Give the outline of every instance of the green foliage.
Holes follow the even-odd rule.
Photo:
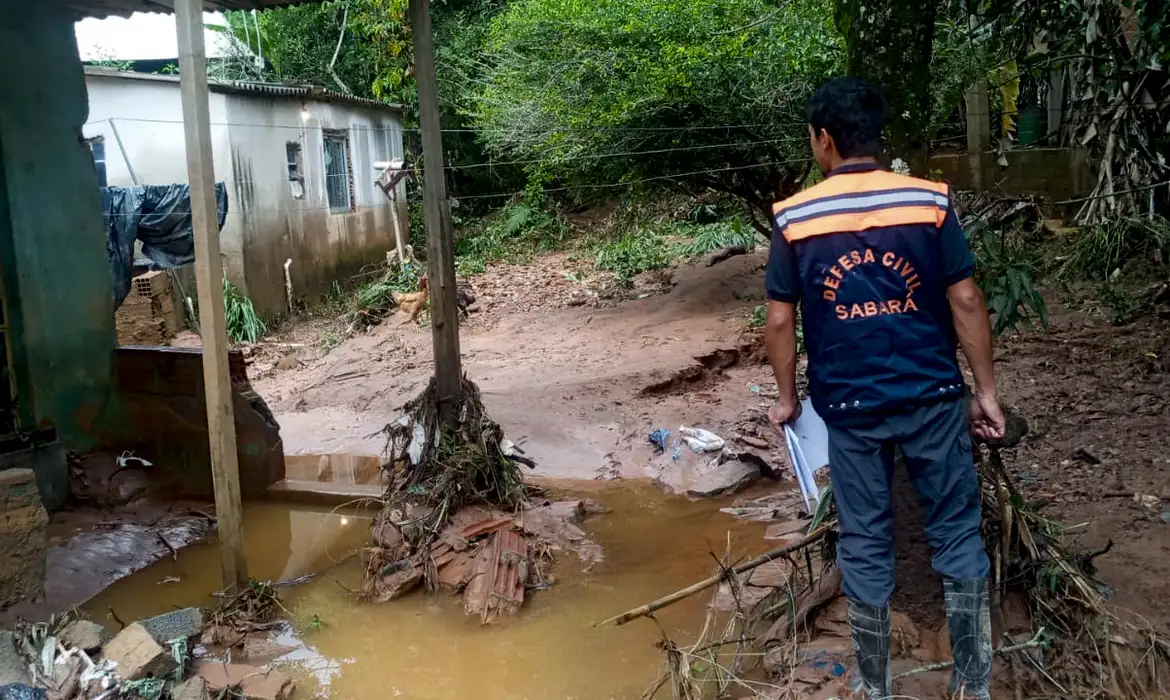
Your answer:
[[[491,21],[481,91],[472,110],[482,141],[499,156],[533,161],[525,169],[545,182],[568,185],[652,180],[657,186],[670,184],[694,191],[710,187],[762,208],[779,195],[796,190],[809,169],[803,107],[809,93],[828,76],[840,72],[842,48],[825,1],[800,0],[776,6],[762,0],[613,0],[516,0]]]
[[[224,297],[226,329],[228,338],[234,343],[256,343],[262,338],[266,330],[264,322],[258,316],[250,299],[243,295],[239,291],[225,276],[222,282],[222,293]]]
[[[1038,319],[1042,327],[1047,328],[1048,318],[1046,303],[1035,285],[1036,267],[1034,257],[1018,239],[1009,232],[984,230],[974,238],[973,247],[976,258],[976,279],[987,300],[987,305],[993,320],[993,333],[997,336],[1015,329],[1032,326],[1033,318]]]
[[[459,272],[465,275],[479,274],[485,270],[488,263],[495,261],[522,262],[541,252],[553,250],[566,240],[569,232],[567,225],[558,217],[533,204],[518,202],[506,206],[485,224],[459,237],[455,245],[456,260]]]
[[[700,225],[682,225],[678,227],[678,232],[683,235],[689,235],[692,239],[681,246],[679,250],[682,255],[689,257],[696,257],[731,246],[744,246],[749,248],[759,243],[759,237],[753,229],[736,220],[732,220]]]
[[[764,328],[766,324],[767,310],[767,304],[758,304],[752,310],[747,325],[748,329],[756,330]]]
[[[1103,280],[1117,273],[1128,261],[1146,259],[1156,256],[1164,263],[1170,259],[1170,222],[1164,218],[1128,217],[1102,223],[1082,229],[1076,236],[1068,250],[1068,254],[1057,275],[1064,279],[1079,276]]]
[[[598,269],[613,272],[619,280],[628,281],[636,275],[646,271],[668,268],[674,260],[674,249],[665,238],[655,231],[638,228],[634,228],[616,240],[602,245],[596,250],[595,265]]]
[[[422,271],[420,267],[409,264],[401,267],[387,270],[382,276],[359,286],[352,299],[350,313],[356,320],[381,318],[394,308],[394,293],[406,293],[418,291]]]

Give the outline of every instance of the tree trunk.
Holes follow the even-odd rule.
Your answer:
[[[880,85],[885,91],[890,104],[887,150],[889,157],[900,157],[920,173],[924,166],[928,148],[927,131],[931,109],[931,65],[934,29],[938,0],[836,0],[836,22],[846,39],[848,72]]]

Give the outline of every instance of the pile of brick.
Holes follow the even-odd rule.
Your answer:
[[[0,690],[11,693],[20,688],[23,693],[15,696],[32,700],[93,700],[118,697],[145,697],[175,700],[203,700],[228,696],[245,700],[288,700],[296,686],[288,675],[269,667],[190,657],[193,644],[206,628],[203,611],[190,607],[133,623],[111,636],[103,626],[84,619],[75,620],[62,627],[44,624],[19,626],[15,632],[0,632]],[[260,649],[255,639],[245,648]]]
[[[116,327],[118,343],[122,345],[167,345],[183,327],[181,300],[177,300],[172,291],[169,278],[164,271],[151,271],[134,278],[130,293],[116,312]]]

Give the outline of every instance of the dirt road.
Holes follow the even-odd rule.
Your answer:
[[[617,458],[623,476],[645,476],[639,457],[651,455],[645,436],[654,428],[700,425],[717,431],[758,400],[747,387],[768,377],[765,367],[734,368],[704,391],[639,397],[642,388],[696,364],[696,357],[720,348],[732,349],[741,343],[747,314],[762,299],[761,256],[739,258],[715,267],[692,267],[676,272],[672,291],[604,308],[580,307],[538,310],[501,315],[489,307],[462,329],[461,340],[466,373],[479,384],[490,413],[539,465],[536,474],[549,477],[590,479]],[[266,397],[281,423],[287,453],[352,452],[379,453],[383,444],[367,437],[397,416],[402,403],[422,389],[432,372],[429,327],[402,326],[393,315],[369,334],[361,334],[301,368],[256,380],[253,385]],[[543,285],[522,290],[525,295],[546,295]],[[561,306],[564,300],[549,298],[546,306]]]
[[[605,308],[564,307],[565,286],[537,264],[528,285],[522,269],[510,297],[523,303],[489,305],[464,328],[461,336],[466,371],[480,386],[493,417],[539,464],[537,473],[546,477],[590,479],[604,473],[653,477],[663,458],[655,458],[645,438],[650,429],[688,424],[728,433],[763,402],[749,387],[771,385],[767,366],[743,362],[715,374],[689,371],[701,381],[645,396],[640,390],[695,365],[695,356],[739,346],[747,314],[762,298],[762,255],[736,258],[712,268],[692,267],[677,270],[671,291]],[[1113,539],[1114,549],[1096,561],[1119,606],[1166,625],[1170,619],[1170,427],[1170,323],[1152,317],[1126,328],[1112,328],[1101,313],[1066,311],[1054,297],[1051,331],[1027,333],[999,340],[997,362],[1002,398],[1030,419],[1034,431],[1008,462],[1030,498],[1048,498],[1046,512],[1071,524],[1089,522],[1081,531],[1084,545],[1098,549]],[[380,452],[380,441],[368,437],[396,415],[398,406],[421,389],[431,371],[429,328],[401,327],[393,316],[369,334],[355,337],[321,358],[306,360],[302,367],[254,381],[281,421],[287,453]]]

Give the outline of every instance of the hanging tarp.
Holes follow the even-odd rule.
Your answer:
[[[108,235],[107,245],[114,292],[115,308],[119,307],[129,293],[133,265],[135,240],[142,241],[142,253],[162,270],[174,268],[194,262],[194,253],[189,184],[172,184],[129,187],[101,187],[103,218]],[[215,188],[217,211],[217,230],[222,229],[227,215],[228,199],[225,183],[217,183]]]

